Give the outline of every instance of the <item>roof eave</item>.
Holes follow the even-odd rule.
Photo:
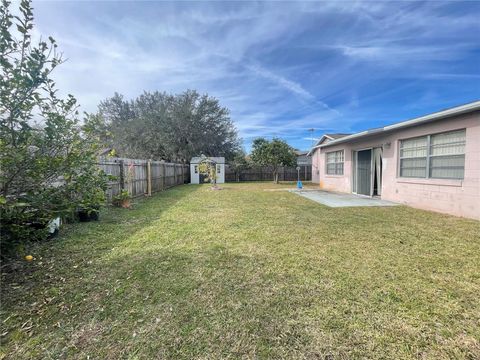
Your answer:
[[[316,149],[320,147],[321,142],[325,139],[330,139],[332,141],[336,140],[330,136],[326,134],[324,134],[318,141],[315,146],[310,149],[307,154],[307,156],[311,156]]]
[[[395,130],[419,125],[453,116],[460,115],[480,110],[480,101],[476,101],[468,104],[426,115],[416,118],[390,125],[377,129],[364,131],[337,139],[324,144],[319,144],[309,151],[313,153],[318,148],[327,147],[372,135],[376,135]]]

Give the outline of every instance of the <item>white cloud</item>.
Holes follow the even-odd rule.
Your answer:
[[[471,68],[460,66],[479,47],[476,35],[480,30],[476,11],[448,12],[450,3],[344,2],[333,1],[317,3],[239,3],[94,2],[39,2],[34,4],[38,31],[45,35],[53,35],[69,60],[57,69],[55,74],[60,90],[77,95],[84,110],[94,111],[99,101],[117,92],[133,98],[145,90],[176,92],[191,88],[219,97],[222,103],[230,108],[232,117],[244,138],[279,135],[295,137],[307,147],[308,128],[347,131],[377,114],[384,98],[391,97],[421,81],[472,81],[479,78]],[[431,104],[443,102],[446,96],[437,91]],[[421,89],[428,94],[430,83]],[[381,87],[385,81],[390,81],[389,86]]]
[[[246,67],[254,72],[254,73],[267,79],[272,81],[278,85],[295,94],[299,95],[304,98],[308,100],[312,100],[316,97],[306,90],[298,83],[285,78],[270,71],[258,65],[250,65]]]

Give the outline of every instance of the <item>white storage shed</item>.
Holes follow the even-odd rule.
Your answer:
[[[198,168],[198,164],[206,157],[193,157],[190,163],[191,184],[200,184],[205,182],[204,175],[200,174]],[[207,157],[208,159],[212,161],[216,164],[217,178],[217,185],[225,182],[225,157]]]

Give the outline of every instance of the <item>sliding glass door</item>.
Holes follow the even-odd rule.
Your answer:
[[[356,164],[357,169],[356,174],[357,194],[359,194],[371,196],[372,172],[372,152],[371,148],[366,150],[357,151]]]

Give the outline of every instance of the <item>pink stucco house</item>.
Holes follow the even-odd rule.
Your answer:
[[[480,220],[480,101],[478,101],[391,125],[354,134],[325,134],[309,152],[312,157],[312,181],[319,184],[321,189],[377,197],[422,209],[435,211]]]

